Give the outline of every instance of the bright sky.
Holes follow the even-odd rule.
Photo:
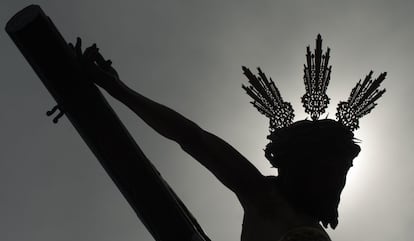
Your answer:
[[[328,44],[331,49],[331,63],[333,67],[328,94],[331,98],[328,117],[333,118],[338,101],[346,99],[355,83],[372,69],[377,77],[380,72],[387,71],[388,76],[384,84],[388,91],[373,112],[360,121],[361,129],[354,133],[361,141],[362,151],[355,161],[343,194],[339,214],[339,226],[335,231],[328,230],[333,240],[401,241],[412,240],[414,223],[414,189],[412,173],[414,165],[410,157],[413,146],[413,104],[414,34],[414,2],[410,1],[212,1],[106,1],[100,0],[44,1],[2,0],[0,4],[0,22],[3,27],[12,15],[29,4],[38,3],[52,19],[68,42],[80,36],[87,45],[96,42],[105,56],[111,58],[123,81],[141,93],[171,107],[232,144],[265,174],[276,174],[264,157],[262,149],[266,146],[267,122],[249,103],[250,99],[241,88],[241,84],[247,82],[240,67],[244,65],[253,69],[259,66],[276,81],[284,99],[293,103],[297,121],[306,117],[299,101],[305,90],[302,81],[306,45],[313,46],[317,34],[322,33],[324,50]],[[152,239],[100,165],[65,117],[56,126],[44,113],[56,104],[7,35],[3,30],[0,36],[0,62],[2,77],[0,89],[0,147],[0,241],[133,240],[148,241]],[[160,137],[125,107],[111,100],[117,112],[144,151],[186,204],[211,239],[227,241],[240,239],[242,210],[235,196],[227,190],[209,173],[175,144]]]

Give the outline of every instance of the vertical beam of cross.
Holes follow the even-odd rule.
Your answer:
[[[144,155],[127,130],[95,85],[85,77],[73,53],[66,42],[48,16],[36,5],[30,5],[13,16],[7,24],[6,30],[9,35],[57,102],[60,110],[63,111],[91,150],[95,155],[146,227],[155,239],[161,241],[174,241],[178,240],[199,241],[209,240],[190,213],[157,171]]]

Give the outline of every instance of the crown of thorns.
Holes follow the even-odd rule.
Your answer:
[[[322,50],[322,39],[319,33],[316,40],[316,47],[313,54],[311,53],[309,45],[306,50],[306,63],[304,66],[304,74],[305,94],[300,98],[306,113],[308,113],[313,121],[317,121],[324,112],[328,105],[330,100],[326,93],[326,91],[330,81],[331,65],[329,65],[330,51],[329,47],[323,55]],[[271,78],[267,78],[260,68],[258,68],[258,76],[254,75],[249,69],[243,66],[244,73],[249,80],[249,86],[242,85],[242,87],[253,100],[251,103],[262,114],[269,118],[270,122],[270,130],[272,134],[279,129],[290,126],[293,122],[294,112],[291,104],[283,100],[277,87]],[[380,90],[379,87],[386,76],[386,72],[381,73],[376,79],[372,79],[373,71],[370,71],[363,81],[359,80],[355,87],[353,88],[347,101],[340,101],[337,108],[336,118],[339,123],[353,131],[359,128],[359,119],[370,112],[377,104],[376,101],[384,94],[385,89]]]

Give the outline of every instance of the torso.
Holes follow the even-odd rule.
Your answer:
[[[298,230],[301,228],[310,228],[316,231],[320,231],[320,235],[326,235],[327,239],[324,240],[329,240],[328,236],[322,227],[308,216],[294,209],[283,196],[278,189],[276,184],[277,182],[275,177],[266,177],[264,180],[263,187],[255,196],[249,200],[241,200],[245,212],[243,222],[241,241],[282,241],[290,231]]]

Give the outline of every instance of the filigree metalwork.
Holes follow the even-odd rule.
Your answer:
[[[328,67],[330,50],[328,47],[325,54],[322,54],[322,39],[319,33],[316,40],[316,47],[314,53],[312,54],[308,45],[306,57],[307,61],[307,65],[304,66],[304,81],[306,93],[302,96],[302,102],[306,113],[310,114],[312,120],[318,120],[321,114],[323,114],[329,103],[330,98],[327,96],[326,91],[329,83],[331,70],[331,66]]]
[[[291,103],[283,101],[279,91],[276,86],[272,79],[268,80],[264,73],[258,67],[258,76],[257,77],[247,68],[243,66],[242,68],[246,76],[249,80],[250,86],[241,85],[242,87],[247,93],[254,101],[251,102],[257,109],[260,113],[264,115],[270,119],[270,127],[271,131],[288,126],[293,122],[294,112]]]
[[[306,58],[307,62],[304,67],[304,81],[306,93],[301,98],[306,113],[310,114],[313,121],[317,121],[324,112],[328,105],[330,100],[326,93],[327,88],[329,84],[331,70],[332,66],[329,65],[330,51],[328,47],[326,53],[322,55],[322,39],[320,34],[318,34],[314,53],[311,53],[309,45],[307,48]],[[293,123],[294,115],[292,105],[282,99],[280,93],[272,79],[268,80],[259,67],[257,77],[247,68],[243,66],[243,70],[248,79],[251,86],[242,86],[253,100],[252,104],[264,115],[270,119],[270,128],[272,133],[277,129],[289,126]],[[385,89],[379,90],[379,86],[386,76],[386,72],[380,74],[377,79],[372,80],[372,70],[366,77],[363,82],[359,81],[353,89],[347,102],[342,101],[338,104],[336,116],[337,120],[352,131],[359,128],[359,118],[367,114],[377,105],[375,101],[379,99],[385,91]]]
[[[379,99],[385,92],[385,89],[379,90],[380,85],[386,76],[386,72],[380,74],[376,80],[372,80],[373,71],[371,71],[365,78],[363,82],[359,80],[356,86],[352,90],[349,98],[347,102],[343,101],[339,102],[336,115],[338,121],[349,128],[353,131],[359,128],[359,119],[370,112],[370,111],[378,104],[374,102]]]

